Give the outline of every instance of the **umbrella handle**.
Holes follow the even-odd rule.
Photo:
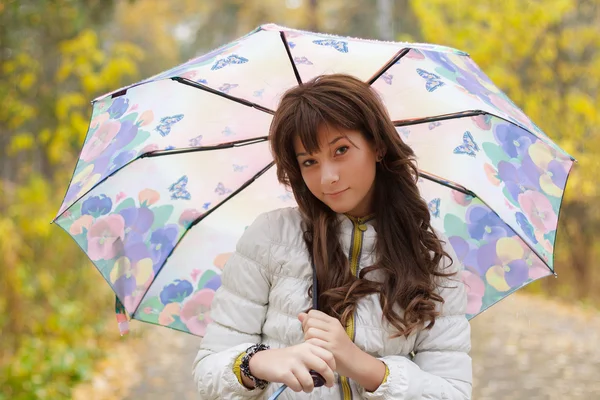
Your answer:
[[[315,389],[316,388],[325,385],[325,379],[318,373],[312,370],[311,369],[310,374],[313,379]]]
[[[312,370],[311,369],[310,374],[313,379],[314,384],[314,388],[324,386],[325,382],[324,378],[318,373]],[[276,400],[287,387],[288,386],[284,384],[273,393],[268,399],[269,400]]]
[[[314,261],[311,257],[311,263],[313,279],[313,287],[312,291],[313,303],[313,309],[318,310],[318,303],[317,280],[316,268],[314,262]],[[313,379],[314,385],[315,388],[323,386],[325,383],[325,379],[320,374],[311,369],[310,374]],[[268,400],[276,400],[279,396],[287,387],[284,383],[276,392],[275,392],[270,396]]]

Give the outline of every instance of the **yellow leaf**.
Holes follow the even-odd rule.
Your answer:
[[[27,72],[23,74],[22,74],[20,78],[21,78],[19,82],[19,86],[21,90],[25,91],[31,88],[36,82],[37,78],[35,74],[31,72]]]
[[[16,133],[12,138],[9,145],[8,152],[11,155],[24,151],[31,149],[35,143],[32,134],[28,133]]]

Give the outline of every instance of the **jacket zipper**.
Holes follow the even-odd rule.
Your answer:
[[[369,216],[362,218],[356,218],[348,216],[353,223],[353,234],[351,242],[349,259],[351,272],[354,276],[357,276],[360,258],[362,247],[363,235],[367,228],[366,222],[373,218]],[[352,393],[349,380],[346,376],[340,376],[340,382],[342,389],[342,400],[352,400]],[[355,337],[355,315],[352,315],[349,320],[346,327],[346,333],[354,343]]]

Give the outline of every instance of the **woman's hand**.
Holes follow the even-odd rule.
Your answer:
[[[386,367],[383,362],[362,351],[348,336],[340,321],[322,312],[312,309],[308,314],[302,312],[298,317],[301,322],[305,336],[306,343],[311,343],[331,352],[334,356],[338,373],[353,380],[368,391],[375,391],[382,382],[386,372]]]
[[[307,313],[299,313],[298,318],[302,324],[305,341],[327,350],[332,353],[335,359],[337,369],[336,370],[340,375],[349,377],[352,376],[352,364],[354,357],[360,350],[347,335],[346,331],[338,319],[332,317],[318,310],[312,310]]]
[[[280,349],[271,349],[258,352],[250,359],[249,366],[251,374],[257,378],[272,382],[283,383],[296,392],[303,391],[309,394],[314,388],[314,383],[309,371],[314,370],[325,379],[327,387],[332,387],[335,383],[334,373],[336,366],[334,357],[330,351],[308,342]]]

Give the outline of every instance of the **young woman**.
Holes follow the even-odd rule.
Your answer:
[[[325,75],[287,91],[272,121],[270,140],[280,182],[291,187],[299,207],[276,210],[259,216],[243,235],[223,271],[222,284],[213,301],[210,324],[194,364],[194,377],[202,399],[266,399],[283,384],[288,386],[279,399],[470,399],[472,382],[470,351],[470,327],[465,315],[466,290],[456,275],[458,268],[453,250],[431,226],[428,208],[418,191],[414,153],[400,138],[376,93],[365,83],[347,75]],[[316,389],[310,371],[320,374],[327,383]],[[311,309],[312,294],[317,292],[319,310]],[[317,276],[314,289],[313,267]]]

